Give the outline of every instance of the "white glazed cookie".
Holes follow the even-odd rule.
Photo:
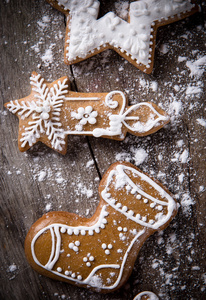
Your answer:
[[[39,141],[59,152],[65,155],[67,148],[67,135],[71,134],[80,135],[88,135],[98,137],[104,137],[117,140],[123,140],[128,132],[138,136],[144,136],[155,132],[169,122],[169,118],[164,111],[154,104],[149,102],[144,102],[136,104],[132,106],[128,106],[125,95],[120,91],[114,91],[107,93],[79,93],[71,91],[68,77],[63,77],[52,83],[48,83],[39,75],[34,71],[30,79],[32,90],[30,95],[24,98],[6,103],[5,106],[8,110],[19,117],[19,134],[18,143],[20,151],[26,151],[33,145]]]
[[[116,290],[125,283],[130,275],[139,251],[141,247],[147,238],[156,231],[164,229],[170,222],[177,213],[177,205],[168,190],[158,182],[129,163],[122,163],[118,162],[111,165],[101,181],[99,187],[100,201],[96,211],[93,216],[89,219],[67,212],[51,212],[46,214],[35,223],[32,226],[25,240],[25,251],[27,259],[33,268],[41,274],[55,279],[65,281],[80,286],[93,289],[102,292],[110,292]]]
[[[132,2],[130,5],[128,22],[115,15],[112,11],[97,20],[99,10],[100,2],[96,0],[46,0],[53,6],[61,11],[67,16],[67,20],[65,44],[65,64],[74,64],[94,55],[106,49],[113,49],[139,69],[147,73],[151,73],[153,68],[155,44],[157,28],[164,25],[180,20],[198,11],[198,6],[194,4],[189,0],[141,0]]]

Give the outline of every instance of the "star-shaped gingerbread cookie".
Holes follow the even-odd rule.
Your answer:
[[[198,6],[194,4],[189,0],[141,0],[132,2],[130,5],[128,22],[117,16],[112,11],[98,19],[99,8],[100,4],[98,0],[46,0],[53,6],[65,14],[67,18],[65,45],[65,63],[70,65],[81,61],[107,49],[113,49],[135,66],[144,72],[151,73],[153,68],[156,37],[158,27],[180,20],[193,14],[198,11]]]
[[[67,135],[71,134],[76,135],[85,135],[97,137],[104,137],[117,140],[123,140],[128,132],[138,136],[144,136],[155,132],[169,122],[169,118],[166,113],[153,103],[147,102],[142,102],[128,107],[126,96],[120,91],[112,91],[108,93],[78,93],[70,90],[70,82],[67,76],[61,78],[51,83],[49,83],[37,73],[33,71],[30,81],[32,89],[31,94],[24,98],[6,103],[5,106],[8,110],[19,117],[19,133],[18,144],[20,151],[25,151],[39,141],[59,152],[65,155],[67,148]]]

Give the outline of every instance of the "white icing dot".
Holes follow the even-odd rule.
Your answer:
[[[125,232],[127,232],[127,227],[124,227],[123,230]]]
[[[155,221],[151,219],[150,218],[149,222],[151,225],[154,224]]]
[[[110,252],[107,248],[105,251],[106,256],[107,255],[111,254],[110,253]]]
[[[128,214],[129,216],[133,216],[134,215],[134,211],[130,210],[129,209]]]
[[[60,229],[61,233],[65,233],[66,232],[66,228],[64,227],[63,227]]]
[[[122,231],[122,227],[120,225],[118,228],[118,231]]]
[[[116,200],[114,199],[113,198],[110,202],[112,203],[110,204],[115,204]]]
[[[86,231],[85,230],[81,230],[81,235],[85,235],[86,233]]]
[[[121,206],[121,203],[117,203],[116,206],[118,208],[122,207]]]
[[[93,235],[94,234],[93,230],[89,230],[88,234],[89,232],[89,235]]]
[[[123,233],[120,233],[119,236],[120,238],[123,237]]]
[[[69,270],[65,271],[65,275],[67,276],[71,273],[68,271]]]
[[[79,241],[75,241],[75,245],[78,246],[80,246],[80,242]]]
[[[108,249],[112,249],[113,248],[112,244],[108,244]]]
[[[76,277],[76,274],[74,273],[72,273],[71,277],[74,278]]]
[[[68,234],[71,235],[73,234],[73,232],[71,228],[70,227],[67,231]]]
[[[90,256],[89,259],[90,261],[94,261],[94,257],[92,256]]]
[[[130,191],[131,190],[131,186],[127,185],[126,188],[127,191]]]
[[[142,217],[142,221],[146,222],[147,220],[147,216],[143,216],[145,217]]]
[[[151,203],[150,206],[152,208],[153,208],[157,205],[155,203]]]
[[[75,252],[79,252],[77,251],[79,250],[77,246],[74,246],[73,249]]]
[[[142,197],[139,193],[136,197],[139,201]]]
[[[160,211],[164,208],[160,205],[158,205],[157,209]]]
[[[105,194],[106,198],[110,198],[111,197],[111,193],[106,193],[106,196]]]
[[[123,212],[126,212],[127,210],[127,206],[123,206],[122,209]]]
[[[144,203],[148,203],[148,199],[145,198],[144,201]]]
[[[91,265],[90,261],[89,263],[88,261],[86,264],[87,267],[90,267]]]
[[[95,232],[98,233],[100,232],[100,228],[95,228]]]
[[[84,257],[83,260],[85,262],[87,262],[88,258],[87,260],[87,257]]]
[[[74,229],[74,233],[75,235],[79,235],[79,230],[78,229]]]
[[[137,214],[136,216],[136,220],[137,218],[138,220],[141,218],[140,214]]]
[[[102,221],[104,224],[107,224],[107,221],[104,217]]]
[[[57,270],[57,272],[62,272],[62,268],[60,267],[58,267]]]
[[[103,229],[105,228],[105,225],[103,223],[99,226]]]
[[[122,249],[118,249],[117,252],[118,253],[122,253],[123,252]]]
[[[78,275],[77,278],[78,280],[82,280],[82,276],[80,275]]]
[[[69,242],[69,248],[72,249],[73,249],[74,245],[75,244],[71,242],[70,244]]]
[[[107,247],[107,246],[104,242],[102,245],[102,249],[106,249]]]
[[[131,190],[131,194],[135,194],[137,190],[134,188]]]

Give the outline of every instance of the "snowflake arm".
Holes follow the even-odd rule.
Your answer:
[[[11,113],[16,114],[22,118],[23,119],[24,119],[30,116],[31,114],[36,112],[38,106],[37,105],[34,101],[30,102],[21,101],[21,103],[17,100],[13,101],[10,101],[7,107]]]
[[[42,124],[42,120],[40,119],[37,120],[33,122],[31,122],[27,123],[31,126],[25,128],[25,132],[22,133],[22,139],[21,137],[20,142],[22,142],[21,146],[23,149],[26,145],[28,143],[30,147],[34,144],[35,144],[38,138],[40,138],[40,133],[43,133],[44,131]]]
[[[49,89],[46,84],[45,82],[44,84],[44,78],[41,77],[39,73],[38,75],[33,75],[30,77],[30,81],[32,88],[33,91],[37,93],[34,97],[37,98],[43,102],[46,102],[48,97]]]

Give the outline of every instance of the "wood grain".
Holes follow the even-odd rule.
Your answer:
[[[67,66],[63,63],[63,50],[65,29],[64,16],[43,0],[2,0],[0,4],[0,45],[1,49],[0,64],[0,110],[1,122],[0,139],[1,143],[0,166],[1,209],[0,214],[1,245],[0,260],[1,265],[0,286],[0,299],[105,299],[132,299],[139,291],[150,290],[157,294],[162,300],[177,299],[203,299],[205,294],[204,278],[205,264],[205,190],[206,185],[205,134],[205,73],[202,65],[202,75],[191,76],[191,65],[187,66],[188,62],[194,63],[206,55],[205,46],[205,34],[200,13],[185,20],[163,27],[158,31],[154,70],[151,75],[144,74],[111,50],[106,51],[92,58],[71,67]],[[112,163],[118,160],[125,160],[133,163],[162,182],[175,196],[180,204],[178,215],[165,231],[157,233],[150,237],[141,249],[132,274],[127,284],[115,293],[104,295],[99,294],[40,276],[29,267],[24,254],[24,239],[31,225],[48,210],[64,210],[90,216],[94,213],[99,200],[97,191],[100,178]],[[171,123],[158,132],[148,137],[140,138],[129,135],[123,142],[87,137],[68,136],[68,153],[63,157],[40,143],[25,153],[20,153],[17,146],[18,126],[18,119],[3,108],[3,104],[10,100],[24,97],[30,93],[29,77],[32,71],[40,72],[47,80],[53,81],[66,74],[71,80],[73,89],[82,92],[106,92],[117,89],[125,92],[131,105],[142,101],[153,101],[170,114]],[[117,8],[114,1],[102,1],[100,15]]]

